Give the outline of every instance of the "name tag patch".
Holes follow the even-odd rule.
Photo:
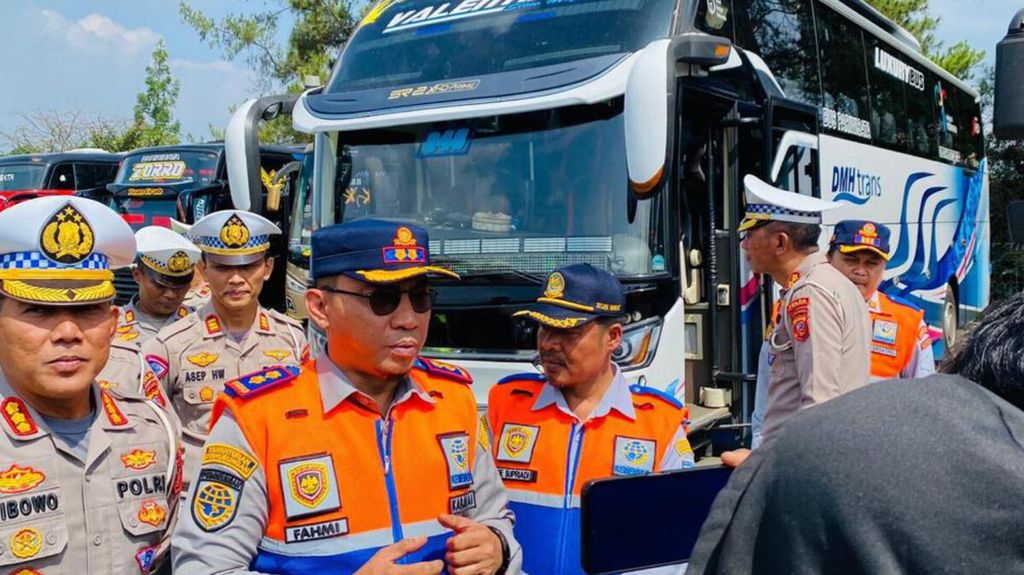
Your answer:
[[[499,446],[497,451],[496,460],[501,461],[521,463],[527,463],[531,461],[534,449],[539,432],[539,427],[512,423],[504,423],[499,438]]]
[[[285,539],[286,543],[292,543],[325,539],[342,536],[349,533],[349,529],[348,522],[346,518],[335,520],[293,527],[287,527],[285,530]]]
[[[898,328],[898,324],[890,321],[876,319],[873,323],[873,333],[872,338],[874,342],[892,345],[896,343]]]
[[[897,351],[894,349],[875,344],[872,344],[871,349],[872,353],[875,353],[891,357],[895,357],[897,355]]]
[[[640,475],[653,472],[654,468],[656,452],[656,441],[619,436],[615,436],[615,451],[613,473],[618,476],[625,476]]]
[[[449,513],[454,514],[461,514],[476,507],[475,491],[470,491],[465,494],[449,498]]]
[[[519,469],[503,467],[497,467],[500,478],[504,481],[508,481],[527,482],[531,483],[537,481],[537,471],[529,469]]]
[[[286,518],[289,520],[318,515],[334,511],[341,507],[332,456],[327,453],[290,459],[279,462],[280,481],[286,494],[285,499]]]
[[[471,485],[473,481],[472,473],[470,467],[470,445],[468,433],[452,433],[441,435],[437,437],[445,457],[448,471],[449,489],[453,490]]]

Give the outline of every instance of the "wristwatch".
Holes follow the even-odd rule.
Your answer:
[[[496,575],[504,575],[509,567],[510,559],[510,548],[507,540],[503,533],[498,529],[492,526],[487,526],[498,538],[501,544],[502,550],[502,562],[499,568],[496,572]]]

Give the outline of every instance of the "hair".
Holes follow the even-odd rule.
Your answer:
[[[766,227],[771,227],[771,231],[784,233],[790,238],[794,250],[800,252],[809,252],[817,249],[822,227],[818,224],[808,224],[773,220],[766,225]]]
[[[1024,338],[1019,334],[1024,333],[1024,291],[1018,293],[988,308],[966,338],[956,347],[940,366],[939,372],[959,375],[978,384],[1019,408],[1024,410]]]
[[[604,329],[608,329],[617,324],[622,324],[624,320],[624,316],[620,316],[608,317],[602,316],[594,320],[596,324]]]

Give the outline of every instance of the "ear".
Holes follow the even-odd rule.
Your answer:
[[[623,329],[621,324],[617,323],[609,327],[607,331],[606,350],[609,354],[614,352],[621,344],[623,333]]]
[[[195,269],[197,273],[201,278],[205,279],[206,270],[206,266],[205,259],[201,258],[195,265]]]
[[[775,237],[774,248],[777,254],[785,254],[791,247],[791,239],[786,232],[778,232]]]
[[[115,335],[118,322],[120,315],[120,310],[118,306],[111,304],[110,307],[110,312],[111,316],[110,321],[109,338],[112,339]]]
[[[325,332],[328,330],[329,322],[327,311],[327,300],[326,295],[322,290],[314,288],[308,288],[305,293],[305,299],[308,315],[315,323],[319,327]]]
[[[139,264],[131,269],[131,273],[132,277],[137,284],[141,282],[141,278],[144,272],[138,267]]]
[[[268,257],[265,261],[266,270],[263,279],[264,281],[268,281],[273,271],[274,265],[274,261],[275,261],[273,257]]]

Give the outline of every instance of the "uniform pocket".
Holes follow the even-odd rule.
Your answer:
[[[158,495],[151,498],[131,500],[118,503],[118,512],[123,530],[132,536],[139,537],[161,532],[166,528],[170,513],[167,502],[166,497]]]
[[[187,404],[196,405],[212,404],[216,398],[217,394],[223,386],[223,382],[213,383],[206,383],[186,384],[182,390],[182,397]]]
[[[0,566],[5,568],[15,566],[25,569],[32,569],[49,574],[62,574],[60,556],[68,544],[68,533],[63,512],[48,517],[0,527]],[[18,568],[4,571],[18,572]]]

